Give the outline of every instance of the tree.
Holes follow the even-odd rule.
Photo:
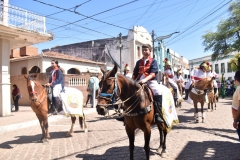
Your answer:
[[[211,50],[213,53],[211,57],[213,61],[227,57],[229,54],[235,51],[239,52],[240,48],[240,34],[239,36],[240,28],[240,0],[236,0],[236,2],[233,2],[228,9],[230,13],[230,17],[225,20],[221,21],[220,22],[217,26],[217,30],[215,32],[213,31],[207,31],[207,33],[206,34],[202,36],[203,40],[203,43],[205,52]]]
[[[228,62],[231,68],[234,72],[238,70],[238,58],[240,58],[240,53],[236,53],[238,54],[235,54],[233,58],[229,60],[231,61]]]

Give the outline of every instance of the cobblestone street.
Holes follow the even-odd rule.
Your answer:
[[[95,108],[87,108],[85,112],[88,129],[88,133],[84,133],[80,128],[77,121],[73,137],[65,138],[66,133],[70,129],[71,123],[71,119],[60,115],[49,117],[49,127],[51,139],[48,143],[39,143],[38,141],[41,137],[41,130],[36,117],[29,107],[20,107],[20,112],[12,112],[12,116],[0,118],[0,159],[4,160],[29,159],[35,160],[58,159],[79,159],[88,160],[103,159],[116,160],[129,159],[129,155],[128,138],[122,123],[117,121],[113,118],[105,118],[96,114]],[[151,148],[151,160],[164,159],[171,160],[175,159],[188,160],[216,159],[217,160],[233,160],[240,159],[240,145],[236,131],[232,128],[231,100],[221,99],[217,104],[217,109],[212,112],[206,112],[206,123],[194,123],[193,112],[193,106],[183,101],[182,107],[177,109],[180,123],[174,126],[172,130],[167,136],[167,155],[163,159],[156,151],[159,144],[159,134],[157,128],[153,126],[150,146]],[[136,135],[135,142],[134,159],[138,160],[145,159],[145,153],[143,148],[144,142],[144,137],[142,131]]]

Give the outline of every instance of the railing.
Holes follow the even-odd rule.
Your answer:
[[[69,78],[68,82],[69,84],[67,85],[72,86],[87,86],[87,79],[86,78],[72,77],[70,78]]]
[[[28,11],[24,9],[8,4],[4,6],[4,2],[0,1],[0,24],[17,27],[23,29],[40,33],[44,34],[48,34],[46,30],[45,17],[44,17]]]

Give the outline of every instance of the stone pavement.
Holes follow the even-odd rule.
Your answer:
[[[34,160],[62,159],[70,160],[74,159],[93,160],[105,159],[116,160],[129,159],[128,138],[126,134],[125,129],[122,123],[117,121],[113,118],[107,118],[97,115],[95,108],[86,108],[85,112],[89,132],[85,133],[80,128],[78,122],[76,123],[74,136],[66,139],[65,135],[70,128],[71,122],[70,118],[59,116],[51,116],[49,120],[49,127],[51,139],[48,143],[38,143],[41,136],[41,130],[36,117],[29,107],[20,107],[20,112],[12,112],[12,116],[0,118],[0,160],[15,160],[19,159]],[[238,139],[236,131],[232,128],[231,104],[231,100],[227,99],[221,99],[217,104],[217,109],[212,112],[206,112],[206,123],[194,123],[193,114],[193,106],[183,101],[182,107],[177,109],[180,123],[174,126],[172,130],[167,136],[167,155],[164,159],[156,152],[159,142],[159,134],[157,128],[153,126],[150,146],[151,148],[151,159],[154,160],[160,159],[169,160],[177,159],[182,160],[200,160],[205,159],[228,160],[233,160],[240,159],[240,143]],[[144,137],[142,131],[136,135],[135,142],[134,159],[138,160],[145,159],[145,153],[143,148],[144,142]]]

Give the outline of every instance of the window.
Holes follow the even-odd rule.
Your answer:
[[[27,68],[25,67],[23,67],[21,71],[21,73],[22,75],[27,74]]]
[[[229,63],[227,63],[228,69],[227,67],[227,72],[232,72],[232,71],[231,67]]]
[[[141,47],[137,46],[137,51],[138,57],[141,57],[141,53],[140,48]]]
[[[221,73],[225,73],[225,63],[221,63]]]
[[[218,73],[219,73],[219,69],[218,64],[215,64],[215,72]]]

